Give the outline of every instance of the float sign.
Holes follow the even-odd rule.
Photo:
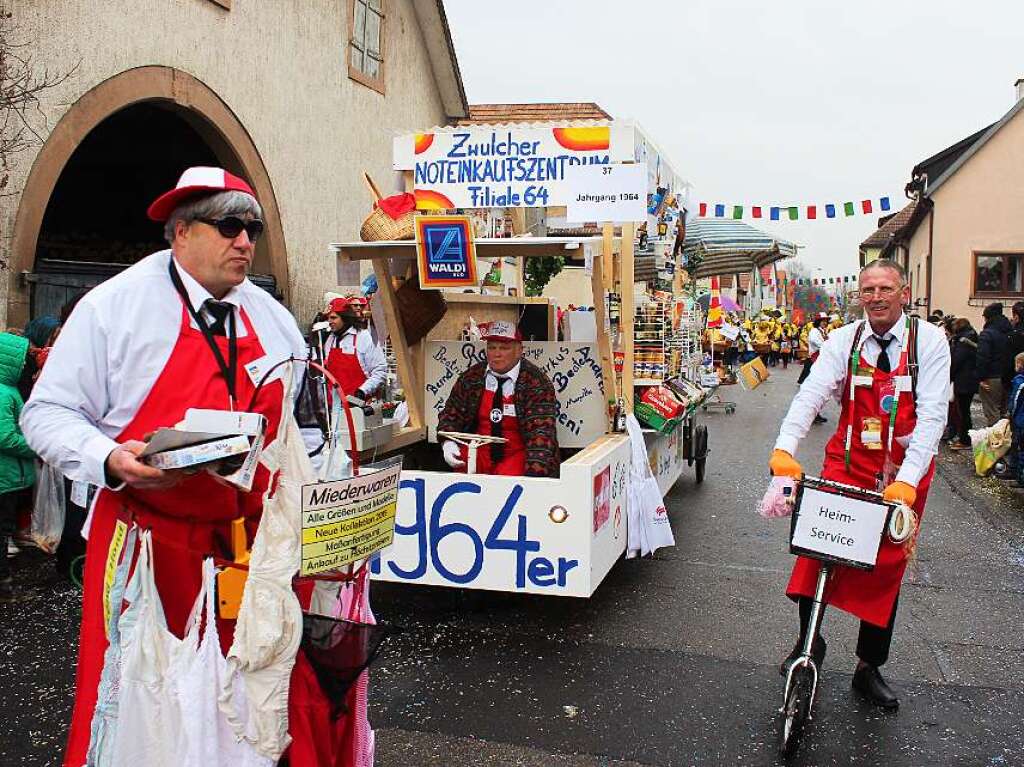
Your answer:
[[[472,226],[469,216],[415,216],[415,226],[420,288],[476,287],[479,283]]]
[[[369,556],[391,545],[394,536],[401,463],[384,469],[360,476],[337,481],[304,485],[302,489],[301,514],[302,518],[301,575],[305,576],[336,569]]]
[[[566,181],[569,191],[567,203],[566,220],[573,223],[600,222],[611,222],[616,223],[645,221],[647,217],[647,165],[633,164],[610,164],[599,166],[572,166],[566,169]]]
[[[635,133],[633,124],[613,123],[600,125],[515,125],[463,127],[401,136],[394,138],[394,170],[412,171],[417,208],[428,211],[451,210],[458,208],[493,208],[565,206],[570,195],[565,173],[574,166],[598,166],[635,159]]]
[[[791,546],[794,553],[811,552],[812,556],[821,555],[867,569],[874,566],[880,545],[882,530],[887,519],[888,507],[883,504],[854,499],[813,489],[804,489],[801,496],[800,507],[794,523]]]

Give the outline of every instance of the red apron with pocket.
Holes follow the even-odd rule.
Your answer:
[[[250,546],[262,512],[262,499],[271,479],[268,470],[260,464],[251,491],[245,494],[202,472],[185,478],[173,488],[158,490],[124,489],[116,493],[103,488],[97,497],[87,545],[75,701],[64,763],[66,767],[80,767],[85,761],[107,639],[104,624],[104,581],[110,554],[116,567],[117,552],[112,545],[116,523],[133,518],[136,523],[153,531],[156,585],[170,630],[180,637],[201,584],[203,559],[210,554],[230,559],[231,520],[245,516]],[[192,327],[183,302],[179,334],[172,353],[132,421],[117,437],[115,441],[141,440],[146,434],[181,421],[187,408],[224,409],[229,403],[224,378],[201,331]],[[256,390],[244,367],[266,355],[245,310],[239,310],[247,331],[245,336],[237,339],[236,403],[246,406]],[[264,385],[251,408],[268,418],[267,444],[274,440],[280,423],[283,383],[279,379]],[[319,690],[293,686],[288,715],[301,717],[310,704],[304,697],[317,697]],[[233,641],[234,621],[217,620],[223,652]],[[213,337],[226,359],[228,338]],[[293,767],[313,767],[313,763],[292,759]],[[333,733],[322,733],[325,738],[338,737]],[[337,726],[344,727],[344,716]]]
[[[879,478],[885,468],[891,408],[898,404],[890,457],[892,465],[897,468],[901,465],[910,436],[917,422],[913,393],[908,385],[897,393],[897,379],[908,380],[905,352],[895,372],[887,373],[861,363],[854,372],[852,357],[848,365],[848,376],[871,377],[871,386],[855,386],[853,401],[849,398],[849,384],[843,391],[842,411],[836,431],[826,446],[822,475],[824,479],[845,483],[871,490],[879,490]],[[895,600],[899,592],[907,562],[904,545],[891,542],[884,533],[875,568],[870,571],[834,565],[825,590],[825,602],[879,627],[885,627],[889,624]],[[786,592],[792,598],[814,596],[820,565],[817,560],[798,556]],[[917,487],[917,497],[913,509],[921,521],[934,471],[934,460]],[[880,422],[880,449],[869,449],[863,440],[864,420],[874,418]],[[846,465],[845,448],[848,425],[852,427],[849,467]]]
[[[359,337],[355,335],[352,352],[346,352],[341,349],[341,337],[336,337],[335,344],[328,353],[325,367],[336,378],[346,395],[352,394],[364,384],[367,379],[367,375],[358,359],[355,340]],[[329,387],[329,397],[333,392],[333,387]]]
[[[500,421],[502,425],[501,436],[508,440],[503,446],[503,457],[497,462],[493,461],[491,445],[483,445],[478,449],[477,460],[477,472],[483,474],[514,476],[523,476],[525,472],[526,454],[517,416],[514,392],[510,395],[503,393],[503,405],[501,410],[492,409],[493,393],[485,388],[482,394],[478,410],[476,432],[483,435],[492,435],[492,423]]]

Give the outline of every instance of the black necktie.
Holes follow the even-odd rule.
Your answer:
[[[213,320],[209,327],[211,334],[215,336],[226,336],[226,321],[233,308],[230,303],[207,299],[204,303],[204,308]]]
[[[503,427],[504,403],[503,398],[504,384],[510,378],[499,376],[495,376],[497,383],[493,396],[490,412],[491,430],[491,437],[503,437]],[[504,443],[491,443],[491,463],[496,464],[502,460],[504,455]]]
[[[888,338],[881,338],[876,335],[874,338],[880,347],[880,351],[876,365],[877,369],[887,373],[891,371],[891,364],[887,352],[887,348],[894,339],[892,337]]]

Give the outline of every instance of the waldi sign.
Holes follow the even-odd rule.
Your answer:
[[[479,283],[471,223],[469,217],[464,215],[436,216],[416,215],[415,223],[420,288],[477,287]]]

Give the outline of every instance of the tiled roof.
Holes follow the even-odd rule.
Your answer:
[[[474,124],[497,124],[511,122],[555,121],[560,122],[583,120],[611,120],[611,116],[597,104],[592,102],[578,102],[574,103],[533,103],[511,104],[477,104],[469,106],[469,117],[458,121],[459,125]]]
[[[861,244],[860,248],[883,248],[891,242],[911,220],[919,202],[915,199],[894,215],[890,217],[887,221],[865,240]]]

